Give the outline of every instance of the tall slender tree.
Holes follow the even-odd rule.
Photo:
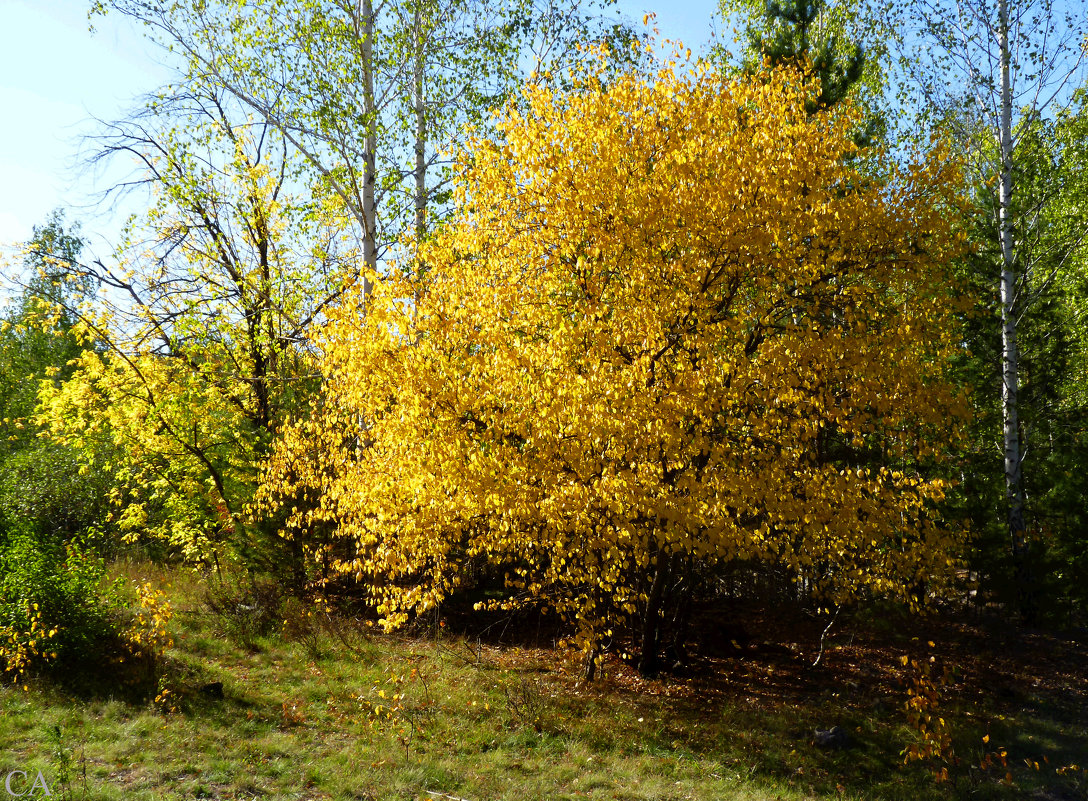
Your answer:
[[[373,277],[380,263],[404,234],[420,231],[447,196],[453,155],[466,124],[481,124],[512,90],[526,65],[544,74],[560,67],[573,42],[594,35],[595,25],[576,0],[515,0],[501,4],[462,0],[252,0],[239,3],[195,1],[109,0],[98,5],[117,10],[147,25],[156,40],[185,56],[188,74],[214,83],[259,118],[276,128],[332,197],[336,197],[356,223],[364,265],[364,283]]]
[[[1020,350],[1017,330],[1022,317],[1033,312],[1027,288],[1036,265],[1032,250],[1025,246],[1039,217],[1025,212],[1018,200],[1025,174],[1017,160],[1021,142],[1037,122],[1067,106],[1084,73],[1088,14],[1083,0],[923,0],[909,5],[888,3],[881,11],[892,29],[902,31],[898,43],[901,68],[921,114],[951,130],[972,153],[979,185],[987,187],[994,197],[983,205],[991,211],[998,262],[994,273],[998,289],[1001,342],[1001,434],[1008,540],[1016,567],[1020,612],[1031,618],[1034,606],[1029,554],[1031,539],[1025,519],[1024,462],[1028,449],[1020,417]]]

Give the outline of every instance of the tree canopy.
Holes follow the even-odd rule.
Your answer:
[[[94,277],[106,290],[76,305],[54,297],[57,307],[78,320],[77,328],[102,346],[82,353],[69,381],[40,389],[38,418],[54,439],[89,453],[105,442],[118,449],[112,495],[122,536],[136,540],[158,539],[192,560],[210,560],[226,550],[260,565],[276,527],[251,520],[247,512],[262,460],[302,390],[310,331],[329,302],[339,294],[357,254],[351,238],[344,235],[344,216],[290,184],[289,153],[273,127],[233,117],[237,110],[206,84],[164,98],[140,121],[113,126],[103,141],[110,150],[139,158],[152,199],[146,214],[133,219],[113,261],[71,265],[70,271]]]
[[[266,480],[265,498],[288,497],[297,537],[318,524],[335,526],[339,542],[314,555],[367,584],[388,627],[435,606],[466,579],[466,564],[481,559],[504,572],[508,604],[538,603],[579,621],[579,642],[590,652],[612,629],[636,617],[653,629],[663,576],[686,559],[711,564],[774,562],[810,579],[830,605],[869,590],[907,598],[921,582],[940,583],[955,562],[960,535],[940,522],[939,505],[949,484],[930,468],[942,460],[966,409],[944,376],[942,362],[957,346],[945,267],[963,245],[951,228],[958,170],[940,146],[882,184],[857,173],[850,133],[859,116],[849,105],[808,113],[815,85],[786,65],[757,80],[730,78],[701,63],[687,73],[671,63],[649,79],[631,74],[605,83],[591,72],[568,94],[529,86],[522,106],[508,106],[494,138],[473,138],[458,169],[457,208],[447,226],[416,247],[417,277],[384,281],[361,316],[358,294],[336,307],[320,341],[327,391],[309,419],[285,432]]]

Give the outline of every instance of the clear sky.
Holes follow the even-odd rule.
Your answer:
[[[118,180],[118,175],[91,175],[80,169],[81,138],[95,130],[94,118],[117,119],[136,106],[138,97],[162,83],[170,76],[158,53],[127,20],[115,14],[96,20],[96,32],[89,32],[86,11],[90,0],[0,0],[0,246],[24,240],[55,206],[70,208],[69,217],[81,220],[93,250],[104,254],[109,246],[95,233],[115,231],[119,221],[90,208],[94,195]],[[707,41],[718,0],[619,0],[619,9],[639,24],[646,11],[655,11],[662,36],[681,40],[694,48]]]
[[[92,35],[88,29],[85,3],[80,0],[0,0],[0,217],[0,244],[25,239],[54,207],[85,205],[96,188],[92,180],[80,179],[78,161],[81,137],[95,129],[92,117],[117,118],[134,106],[137,96],[163,82],[168,72],[155,62],[155,52],[124,19],[111,18]],[[92,213],[73,208],[70,216],[90,218]]]

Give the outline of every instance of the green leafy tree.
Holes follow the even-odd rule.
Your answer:
[[[341,212],[323,196],[300,193],[293,182],[290,150],[272,126],[248,120],[222,94],[206,84],[161,94],[140,118],[111,126],[100,140],[106,154],[137,157],[151,201],[146,214],[133,218],[114,258],[76,266],[108,289],[91,303],[58,306],[58,314],[70,314],[102,347],[82,354],[69,380],[42,390],[38,418],[54,439],[80,451],[88,461],[99,448],[115,450],[114,524],[128,540],[159,543],[193,560],[216,561],[224,553],[300,585],[302,564],[273,521],[254,520],[246,513],[260,467],[282,422],[307,392],[306,363],[311,348],[310,331],[321,319],[326,305],[343,291],[358,256]]]
[[[750,73],[758,71],[766,60],[772,67],[785,63],[805,64],[820,83],[820,92],[806,104],[810,113],[840,102],[849,96],[867,109],[867,117],[856,136],[860,144],[869,145],[884,133],[886,125],[881,110],[885,104],[887,51],[879,19],[867,15],[855,5],[817,0],[721,0],[719,6],[723,15],[738,17],[745,29],[743,39],[746,45],[740,56],[743,68]]]
[[[32,238],[25,244],[13,300],[0,318],[0,488],[0,528],[7,532],[18,530],[32,533],[40,543],[70,539],[105,521],[106,476],[81,464],[74,450],[43,440],[33,417],[42,385],[57,386],[73,374],[72,362],[94,345],[77,331],[77,317],[70,311],[93,294],[95,282],[76,268],[84,245],[77,224],[67,224],[63,210],[54,210],[43,224],[34,227]]]
[[[814,75],[819,79],[820,92],[807,103],[810,112],[831,106],[845,98],[855,84],[861,80],[866,59],[863,48],[855,43],[840,43],[840,36],[821,21],[826,14],[824,0],[768,0],[761,26],[748,28],[750,48],[773,67],[788,62],[809,62]]]
[[[64,211],[55,209],[44,224],[35,226],[32,237],[26,244],[14,287],[15,297],[0,316],[0,458],[32,445],[35,432],[26,424],[36,405],[38,384],[44,378],[62,379],[69,370],[67,364],[83,350],[84,344],[72,331],[74,319],[64,308],[87,296],[95,288],[88,279],[74,276],[72,265],[77,264],[83,246],[78,224],[66,225]],[[55,312],[53,301],[61,301]]]
[[[1028,142],[1039,130],[1039,123],[1067,108],[1084,66],[1088,19],[1079,3],[1067,4],[1053,0],[927,0],[909,5],[889,3],[873,11],[884,17],[888,31],[898,31],[899,66],[909,93],[902,99],[918,111],[911,124],[917,130],[931,130],[936,126],[954,134],[973,162],[975,184],[985,190],[979,213],[990,217],[983,226],[992,233],[984,251],[993,254],[992,274],[997,296],[1000,378],[996,388],[1000,398],[1004,488],[1005,530],[1017,576],[1019,606],[1023,616],[1032,617],[1035,604],[1035,580],[1030,569],[1032,544],[1024,476],[1025,457],[1029,452],[1021,419],[1021,350],[1019,328],[1036,311],[1032,288],[1043,286],[1052,248],[1035,246],[1049,237],[1032,175],[1042,175],[1023,159],[1034,157]]]

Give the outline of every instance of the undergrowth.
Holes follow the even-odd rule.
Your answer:
[[[140,800],[169,798],[534,799],[943,799],[1085,798],[1083,754],[1088,752],[1088,718],[1076,705],[1084,696],[1061,693],[1062,667],[1082,653],[1065,654],[1053,665],[1054,693],[1033,686],[1041,673],[1003,688],[1007,675],[979,676],[968,640],[959,651],[950,637],[867,642],[862,635],[830,643],[818,671],[803,654],[753,643],[749,651],[726,658],[699,656],[690,674],[646,681],[620,661],[610,663],[604,681],[582,685],[577,656],[516,642],[503,645],[443,633],[420,638],[380,635],[330,610],[292,602],[278,605],[279,625],[245,638],[224,636],[222,616],[208,608],[204,579],[159,573],[145,596],[149,623],[170,602],[172,645],[154,625],[144,631],[162,646],[160,694],[169,702],[77,697],[49,681],[30,681],[30,690],[0,689],[0,749],[22,770],[39,770],[71,798]],[[925,753],[921,722],[928,732],[936,719],[944,721],[938,748]],[[841,734],[832,747],[821,747],[816,732],[836,727]],[[129,565],[121,578],[138,587],[145,577]],[[903,763],[912,745],[923,758]],[[41,734],[55,729],[62,744]],[[957,666],[947,682],[943,665]]]

